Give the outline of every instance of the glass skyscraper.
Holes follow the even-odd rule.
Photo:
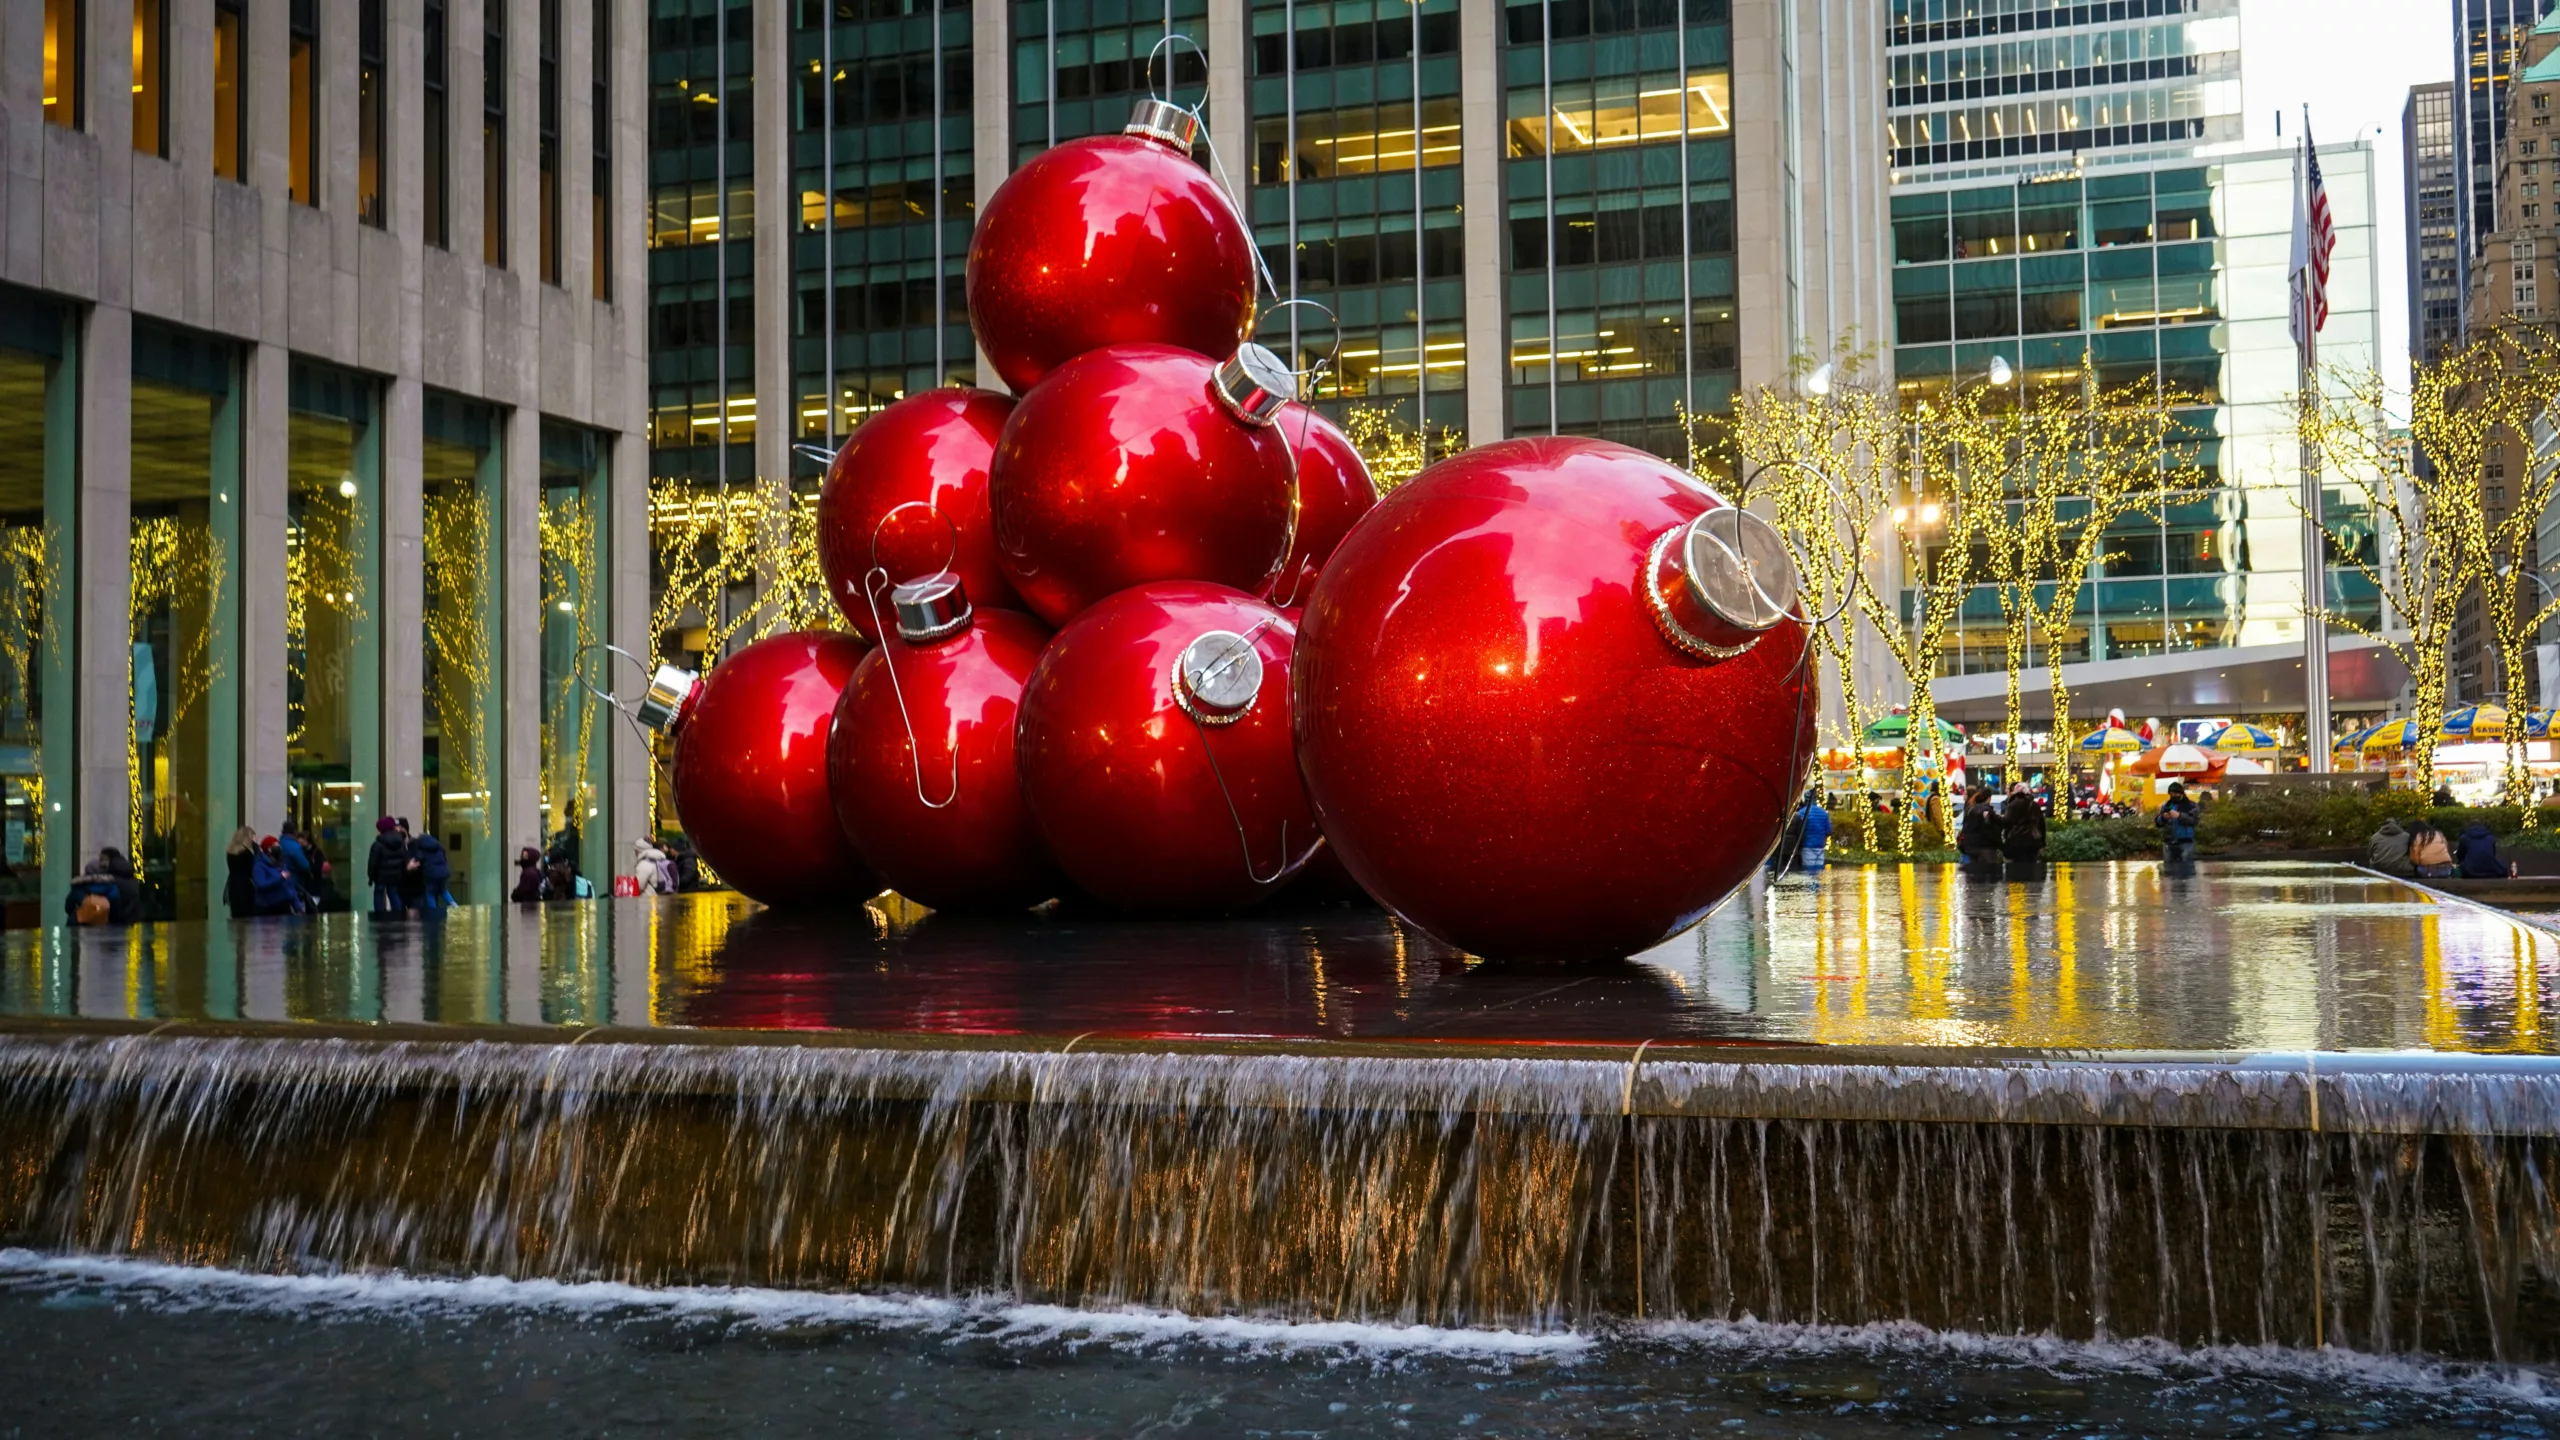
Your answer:
[[[2110,4],[2069,4],[2046,0],[1892,0],[1888,36],[1893,164],[1897,179],[1944,180],[2190,154],[2240,141],[2239,0],[2123,0]]]
[[[2303,611],[2299,462],[2291,406],[2298,378],[2287,318],[2294,152],[2240,153],[2237,5],[2229,0],[2162,0],[2115,6],[1896,0],[1889,40],[1895,156],[1891,249],[1896,379],[1906,407],[1938,401],[1952,388],[1986,385],[1999,359],[2030,399],[2043,387],[2080,385],[2084,356],[2102,385],[2157,383],[2183,399],[2178,459],[2197,465],[2196,484],[2111,532],[2107,557],[2082,577],[2073,625],[2053,640],[2084,716],[2114,706],[2157,716],[2250,714],[2280,725],[2300,715]],[[2372,151],[2362,143],[2322,150],[2339,236],[2322,359],[2351,368],[2377,363]],[[1941,667],[1940,707],[1960,720],[1997,720],[2005,707],[2006,623],[1993,588],[1969,595]],[[2357,660],[2337,688],[2340,709],[2382,704],[2397,681]],[[2348,567],[2330,568],[2327,605],[2376,619],[2378,599]],[[2347,503],[2332,478],[2329,505]]]
[[[1829,348],[1825,328],[1873,336],[1885,328],[1881,24],[1852,0],[1339,0],[653,0],[651,207],[652,474],[701,482],[813,482],[818,466],[792,444],[824,445],[897,396],[940,383],[988,383],[967,327],[964,262],[976,209],[1016,165],[1056,143],[1116,131],[1151,90],[1204,106],[1210,135],[1195,153],[1230,183],[1271,276],[1258,338],[1304,365],[1332,361],[1311,401],[1334,414],[1369,405],[1470,441],[1549,432],[1606,435],[1687,459],[1687,415],[1725,410],[1743,383],[1779,379],[1793,354]]]

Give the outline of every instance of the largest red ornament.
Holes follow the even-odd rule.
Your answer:
[[[830,785],[838,817],[858,853],[900,894],[937,910],[1019,910],[1060,894],[1064,884],[1042,847],[1015,776],[1015,729],[1022,691],[1049,635],[1028,616],[999,610],[971,611],[963,591],[945,575],[895,588],[896,631],[859,664],[836,710],[829,750]]]
[[[860,640],[838,632],[803,631],[761,640],[727,657],[674,706],[670,728],[674,742],[673,798],[687,835],[704,861],[726,881],[753,898],[775,906],[841,906],[859,904],[881,888],[839,828],[827,785],[827,739],[837,703],[864,652]]]
[[[880,624],[888,623],[888,586],[950,569],[978,605],[1011,607],[1019,604],[997,563],[989,516],[988,481],[994,447],[1014,402],[996,392],[953,386],[927,390],[896,401],[859,424],[835,455],[818,496],[815,528],[820,562],[832,597],[855,633],[875,643],[879,638],[865,580],[876,566],[887,573],[878,600]]]
[[[1077,885],[1114,908],[1145,915],[1219,914],[1246,908],[1280,886],[1301,867],[1319,839],[1291,750],[1288,679],[1295,628],[1272,607],[1232,589],[1196,582],[1167,582],[1126,590],[1084,612],[1050,642],[1026,688],[1018,725],[1017,760],[1026,799],[1053,855]]]
[[[1308,604],[1298,656],[1296,721],[1302,769],[1326,836],[1356,880],[1378,900],[1431,934],[1484,956],[1584,960],[1635,954],[1696,922],[1767,854],[1813,752],[1815,691],[1805,624],[1791,613],[1796,579],[1774,532],[1656,457],[1593,439],[1534,439],[1486,445],[1439,464],[1380,504],[1337,551]]]
[[[1128,345],[1094,351],[1063,364],[1019,402],[1001,434],[991,477],[993,524],[1000,562],[1021,600],[1054,627],[1107,595],[1136,584],[1173,579],[1205,580],[1252,593],[1267,583],[1291,545],[1292,473],[1288,446],[1272,423],[1295,382],[1278,360],[1260,346],[1246,345],[1222,364],[1169,345]]]
[[[1225,191],[1189,156],[1198,121],[1162,101],[1142,101],[1124,134],[1071,140],[1030,160],[1002,183],[981,211],[967,259],[967,303],[973,331],[997,373],[1016,392],[1026,391],[1062,362],[1105,345],[1156,341],[1223,356],[1250,333],[1254,316],[1255,264],[1251,238]]]

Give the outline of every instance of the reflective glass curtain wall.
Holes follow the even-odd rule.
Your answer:
[[[501,724],[500,702],[503,527],[497,500],[502,482],[499,418],[491,406],[436,392],[427,393],[422,416],[423,651],[422,774],[424,824],[449,850],[453,894],[464,903],[496,902],[508,892],[508,856],[497,833]]]
[[[1133,101],[1151,94],[1167,94],[1184,104],[1197,103],[1206,84],[1207,0],[1015,0],[1012,14],[1014,110],[1012,134],[1015,166],[1059,142],[1091,135],[1119,133],[1129,119]],[[1169,35],[1182,37],[1159,54],[1155,47]],[[1235,143],[1219,137],[1231,156]],[[1155,57],[1150,85],[1150,54]]]
[[[1729,412],[1737,385],[1730,32],[1727,0],[1513,0],[1503,11],[1505,281],[1509,311],[1509,424],[1514,433],[1594,434],[1686,460],[1690,449],[1679,415]]]
[[[224,342],[138,320],[133,327],[129,520],[129,708],[125,718],[131,803],[127,851],[144,885],[146,912],[154,918],[205,919],[219,902],[224,870],[223,846],[240,817],[238,620],[241,456],[238,352]]]
[[[6,925],[15,928],[44,923],[78,867],[67,840],[75,720],[71,638],[77,625],[73,535],[77,512],[76,430],[78,381],[76,316],[66,306],[0,286],[0,855],[13,873],[0,882]]]
[[[298,359],[290,364],[286,544],[287,816],[336,868],[342,887],[351,884],[379,813],[406,814],[384,787],[382,761],[380,471],[375,382],[373,378]]]
[[[751,8],[744,0],[653,0],[650,52],[649,255],[652,474],[711,481],[753,478],[756,411],[753,389],[754,300],[752,242],[754,231]]]
[[[584,852],[584,838],[606,833],[601,810],[608,795],[609,746],[600,728],[604,708],[583,682],[598,675],[607,614],[602,520],[606,489],[606,436],[574,426],[547,421],[541,427],[539,546],[542,621],[540,657],[541,803],[545,843],[564,843],[578,859],[581,874],[610,874],[616,857]]]
[[[971,13],[965,0],[799,0],[793,46],[794,278],[794,436],[820,444],[844,435],[869,413],[914,390],[976,381],[965,299],[965,259],[975,216]],[[801,462],[805,478],[815,479],[815,464]]]
[[[2237,472],[2254,461],[2238,453],[2228,381],[2234,321],[2236,273],[2227,265],[2219,170],[2189,166],[1893,196],[1897,382],[1905,409],[1943,402],[1951,389],[1984,386],[1995,358],[2011,363],[2024,401],[2079,389],[2084,354],[2101,386],[2157,383],[2185,402],[2174,460],[2202,471],[2198,487],[2171,495],[2159,515],[2130,517],[2112,530],[2108,557],[2088,577],[2053,577],[2083,585],[2073,627],[2055,639],[2065,663],[2127,659],[2267,642],[2271,611],[2299,616],[2298,580],[2291,555],[2253,555],[2252,538],[2281,537],[2300,522],[2288,490],[2245,487]],[[2005,625],[1995,590],[1984,586],[1970,596],[1940,668],[1947,674],[1998,671],[2005,662]],[[2361,575],[2332,568],[2330,604],[2373,620],[2379,601]],[[2238,304],[2282,307],[2282,279],[2261,273],[2246,282],[2276,293],[2238,296]],[[2341,260],[2341,294],[2356,272]],[[2041,634],[2031,661],[2046,664]]]
[[[1249,61],[1253,133],[1247,157],[1256,241],[1281,297],[1316,301],[1337,314],[1338,330],[1312,309],[1293,308],[1272,319],[1262,336],[1303,371],[1330,357],[1338,363],[1313,391],[1317,404],[1338,419],[1356,404],[1389,410],[1406,426],[1429,422],[1462,432],[1465,423],[1464,266],[1460,168],[1458,0],[1254,0]]]

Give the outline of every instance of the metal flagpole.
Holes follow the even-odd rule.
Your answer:
[[[2331,770],[2331,727],[2326,616],[2325,533],[2320,460],[2307,423],[2318,400],[2316,365],[2316,318],[2311,297],[2310,212],[2307,170],[2312,140],[2305,106],[2303,148],[2296,161],[2296,228],[2292,293],[2299,366],[2299,392],[2304,428],[2300,449],[2302,532],[2302,575],[2305,694],[2305,736],[2311,772],[2325,774]]]

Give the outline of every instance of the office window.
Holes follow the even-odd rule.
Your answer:
[[[132,27],[132,98],[133,146],[140,153],[166,155],[166,78],[167,20],[164,0],[134,0]]]
[[[43,27],[43,111],[46,122],[77,129],[84,119],[81,107],[85,52],[83,37],[85,17],[82,0],[44,0]]]
[[[540,0],[538,69],[539,81],[537,121],[539,182],[538,200],[539,270],[543,283],[558,284],[562,276],[559,225],[560,193],[560,89],[559,63],[561,0]]]
[[[610,230],[608,218],[612,205],[611,174],[613,117],[610,78],[610,28],[611,0],[592,0],[591,90],[592,179],[590,213],[592,294],[599,300],[611,299]]]
[[[293,201],[314,207],[319,203],[317,189],[319,135],[317,82],[318,42],[317,0],[291,0],[289,38],[289,187]]]
[[[216,0],[214,12],[213,58],[214,74],[214,172],[219,176],[237,181],[245,179],[246,73],[243,47],[246,37],[245,0]]]
[[[505,146],[506,111],[505,4],[484,3],[483,170],[483,262],[494,267],[506,265]]]
[[[449,213],[450,154],[448,99],[449,48],[446,0],[424,0],[423,20],[422,217],[425,241],[442,249],[450,246]]]
[[[359,158],[358,179],[358,217],[365,223],[379,227],[387,224],[386,178],[382,148],[385,142],[387,77],[385,0],[361,0],[359,20],[358,123]]]

